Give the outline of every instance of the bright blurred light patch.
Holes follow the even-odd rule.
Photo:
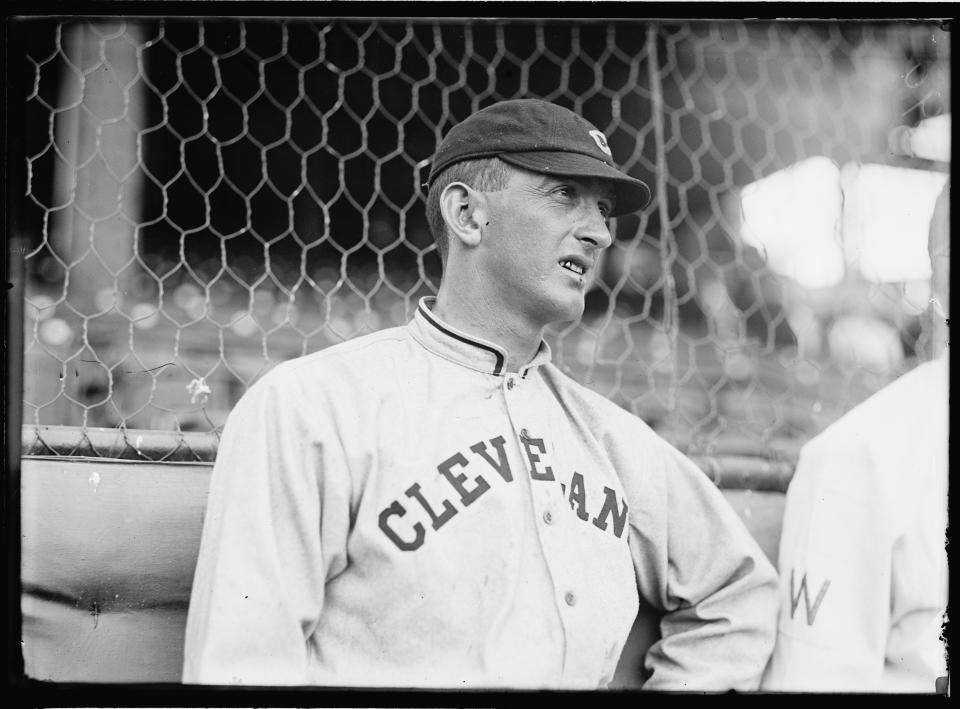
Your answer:
[[[102,312],[108,311],[116,305],[118,305],[122,295],[111,287],[106,287],[99,290],[96,294],[94,300],[96,307]]]
[[[203,292],[195,285],[191,283],[182,283],[175,288],[173,295],[174,303],[191,317],[196,319],[201,317],[205,313],[206,307],[206,301]]]
[[[841,221],[840,171],[834,162],[825,157],[815,157],[803,161],[748,185],[741,194],[742,238],[764,254],[770,268],[808,288],[825,288],[837,284],[844,276],[843,253],[838,240],[838,231]]]
[[[51,318],[43,322],[40,326],[40,337],[47,344],[55,346],[62,346],[67,344],[73,339],[73,331],[69,324],[60,318]]]
[[[925,119],[918,124],[916,128],[909,131],[909,144],[911,153],[918,157],[938,161],[949,162],[951,146],[951,113]]]
[[[155,327],[159,321],[159,311],[155,306],[145,303],[137,303],[131,310],[130,317],[133,322],[135,327],[146,330]]]
[[[230,326],[232,331],[240,337],[249,337],[253,335],[259,330],[259,326],[253,315],[246,311],[238,311],[234,313]]]
[[[864,369],[877,374],[888,374],[901,367],[904,359],[904,354],[899,333],[892,325],[874,316],[858,314],[852,314],[838,318],[828,332],[828,341],[833,360],[848,370]]]
[[[48,319],[54,314],[55,305],[55,301],[48,296],[41,294],[33,296],[28,296],[25,300],[25,311],[28,317],[33,320],[40,321]]]
[[[921,280],[919,281],[910,281],[904,284],[901,302],[901,307],[906,314],[916,316],[922,314],[929,305],[931,294],[931,285],[929,280]]]
[[[273,311],[276,299],[274,295],[270,290],[262,289],[258,289],[253,294],[253,299],[252,310],[255,315],[266,317]]]
[[[936,199],[948,179],[943,173],[884,165],[848,163],[841,171],[841,183],[845,199],[843,226],[844,247],[848,264],[860,271],[865,278],[874,282],[900,282],[929,279],[931,272],[927,243],[931,218]]]

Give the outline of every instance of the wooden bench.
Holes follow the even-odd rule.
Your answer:
[[[180,682],[185,621],[202,526],[216,441],[198,434],[181,435],[183,445],[170,454],[169,433],[89,429],[81,437],[76,428],[48,427],[25,430],[21,475],[21,562],[24,673],[31,679],[64,682],[157,683]],[[784,496],[792,467],[789,461],[773,462],[729,454],[718,458],[694,458],[719,485],[772,562],[776,563]],[[621,661],[614,685],[624,688],[638,687],[643,654],[658,635],[658,619],[651,610],[640,613]],[[165,463],[146,459],[161,450],[168,452]],[[158,446],[157,436],[164,438],[164,446]]]

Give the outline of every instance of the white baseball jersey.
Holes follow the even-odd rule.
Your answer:
[[[506,353],[496,345],[464,334],[436,319],[425,298],[411,323],[356,339],[277,366],[249,390],[229,416],[217,457],[188,618],[183,679],[189,683],[365,686],[598,688],[610,681],[638,608],[638,592],[665,613],[661,638],[647,655],[650,689],[756,689],[773,644],[776,613],[776,573],[720,492],[699,469],[634,416],[569,379],[551,364],[547,343],[519,373],[504,372]]]
[[[946,355],[906,373],[834,423],[802,449],[796,474],[789,488],[780,547],[781,609],[777,645],[763,682],[764,689],[796,691],[934,692],[936,678],[945,676],[944,645],[940,637],[947,596],[945,533],[947,517],[948,363]]]

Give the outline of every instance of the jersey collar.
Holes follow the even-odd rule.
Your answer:
[[[501,376],[506,374],[507,351],[497,344],[467,334],[442,321],[431,311],[436,300],[436,296],[428,296],[420,299],[414,318],[410,324],[415,339],[432,352],[457,363],[480,372]],[[525,376],[532,369],[550,361],[551,355],[550,346],[542,339],[535,357],[526,365],[520,369],[520,375]]]

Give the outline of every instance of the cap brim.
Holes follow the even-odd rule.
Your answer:
[[[502,153],[496,156],[510,164],[541,174],[562,176],[595,178],[607,180],[613,183],[616,201],[610,216],[620,216],[639,211],[649,204],[651,193],[646,183],[629,176],[600,160],[585,154],[566,152],[541,151],[520,153]]]

